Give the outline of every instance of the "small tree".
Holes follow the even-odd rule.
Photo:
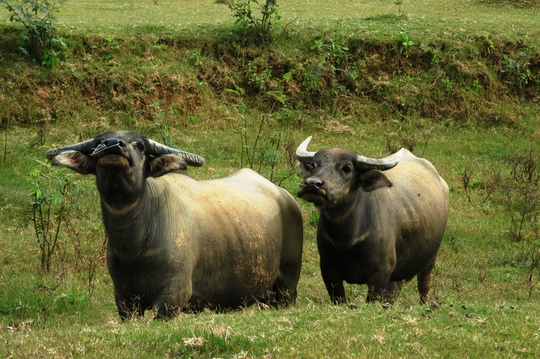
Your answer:
[[[245,35],[254,35],[255,40],[259,42],[265,42],[269,41],[271,32],[281,18],[277,10],[278,5],[276,0],[266,0],[263,6],[260,5],[258,0],[250,0],[236,1],[232,0],[228,5],[233,14],[236,19],[235,24],[243,31]],[[260,17],[254,14],[252,8],[252,4],[255,4],[260,7]]]
[[[60,4],[64,4],[65,0],[0,0],[0,5],[8,10],[10,14],[10,21],[19,23],[23,25],[26,31],[21,37],[22,42],[20,49],[23,54],[27,55],[36,60],[41,61],[42,64],[48,67],[54,66],[61,58],[66,56],[64,42],[57,36],[54,24],[56,20],[54,15]]]

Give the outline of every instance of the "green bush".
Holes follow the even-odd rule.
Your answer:
[[[256,41],[261,43],[268,42],[271,38],[271,33],[278,23],[281,18],[277,10],[278,5],[276,0],[267,0],[261,7],[258,0],[246,0],[244,1],[231,1],[228,6],[236,19],[235,23],[240,29],[243,35],[252,36]],[[260,6],[260,17],[257,16],[252,9],[253,4]]]
[[[65,44],[63,40],[58,37],[54,23],[56,19],[54,15],[59,5],[65,2],[65,0],[0,0],[0,6],[6,8],[10,14],[10,21],[22,24],[27,31],[20,36],[21,45],[19,48],[23,54],[41,62],[41,64],[47,67],[53,67],[62,59],[66,57]]]

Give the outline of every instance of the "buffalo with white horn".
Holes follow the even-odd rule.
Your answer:
[[[295,302],[301,266],[303,231],[301,212],[293,197],[285,190],[273,184],[251,170],[244,169],[226,178],[201,181],[191,178],[183,172],[189,166],[199,167],[205,163],[203,157],[166,146],[138,133],[125,131],[114,131],[104,133],[89,140],[69,146],[48,150],[47,157],[55,165],[67,167],[82,174],[94,174],[100,195],[103,221],[108,239],[107,250],[107,265],[114,284],[115,300],[121,319],[143,314],[146,309],[157,309],[157,317],[170,318],[182,310],[200,310],[207,307],[218,310],[241,307],[257,301],[278,305],[287,305]]]
[[[388,157],[377,159],[365,157],[354,151],[335,148],[322,149],[317,152],[307,151],[310,136],[297,148],[296,156],[300,164],[299,174],[304,180],[300,186],[298,196],[314,204],[320,211],[317,238],[322,278],[333,303],[344,303],[346,299],[343,281],[353,284],[368,284],[367,302],[380,301],[392,303],[397,299],[403,281],[408,281],[417,276],[420,301],[424,304],[428,299],[434,265],[446,226],[449,207],[449,188],[431,163],[403,149]]]

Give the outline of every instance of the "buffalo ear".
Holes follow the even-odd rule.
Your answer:
[[[63,166],[75,171],[79,173],[84,175],[92,173],[95,173],[95,168],[93,160],[91,158],[79,151],[71,150],[60,153],[52,158],[52,164],[56,166]]]
[[[175,154],[163,154],[151,159],[150,166],[150,176],[154,177],[158,177],[171,172],[179,171],[183,171],[187,169],[187,164],[185,159]]]
[[[369,192],[375,190],[379,188],[387,187],[391,187],[392,183],[382,172],[375,170],[370,170],[361,175],[362,186],[365,192]]]

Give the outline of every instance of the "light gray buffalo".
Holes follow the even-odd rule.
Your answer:
[[[278,305],[287,305],[295,302],[301,266],[303,231],[301,212],[293,197],[287,192],[250,170],[244,169],[226,178],[203,181],[195,180],[184,173],[188,166],[200,167],[205,163],[203,157],[166,146],[137,133],[124,131],[105,132],[84,142],[49,150],[46,155],[54,165],[64,166],[82,174],[94,174],[100,195],[103,222],[108,239],[107,252],[107,265],[114,284],[115,300],[120,318],[125,319],[135,315],[143,315],[146,309],[157,309],[157,317],[166,318],[174,316],[179,310],[199,310],[206,307],[218,310],[241,307],[257,301]]]
[[[424,304],[428,299],[433,269],[446,226],[449,206],[449,189],[432,164],[404,149],[386,158],[376,159],[365,157],[353,151],[335,148],[322,149],[317,152],[307,151],[310,136],[297,148],[296,155],[300,165],[299,175],[305,179],[300,186],[298,196],[314,204],[320,211],[317,239],[322,277],[333,303],[342,303],[346,301],[343,281],[353,284],[368,284],[367,302],[382,301],[392,303],[397,299],[403,280],[408,281],[417,276],[420,301]]]

